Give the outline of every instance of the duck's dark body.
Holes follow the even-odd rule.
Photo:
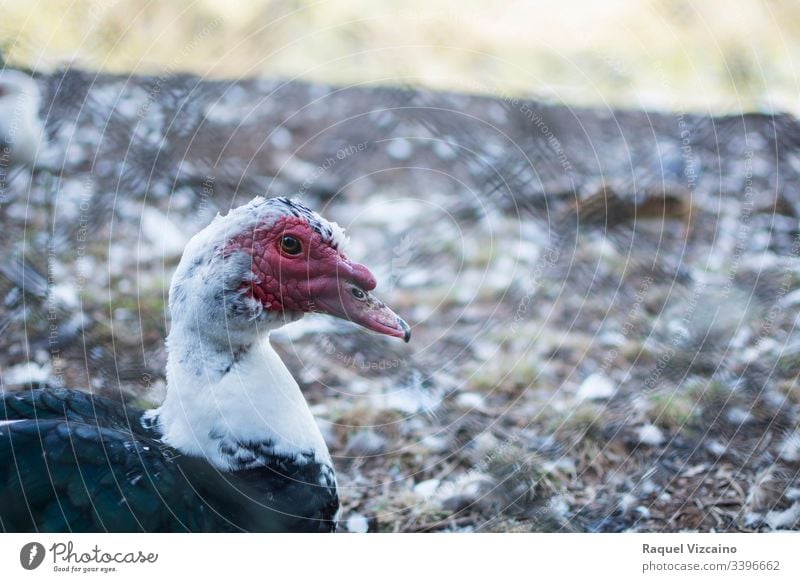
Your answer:
[[[203,459],[185,456],[160,442],[158,433],[141,425],[143,411],[77,391],[62,389],[43,389],[0,395],[0,531],[82,532],[289,531],[333,531],[338,500],[332,468],[315,462],[299,463],[285,457],[266,456],[263,467],[223,473]]]

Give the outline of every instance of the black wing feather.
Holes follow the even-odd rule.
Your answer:
[[[1,395],[0,403],[0,459],[0,527],[3,531],[80,532],[84,531],[133,532],[238,531],[331,531],[336,507],[335,483],[331,474],[329,487],[318,486],[318,467],[312,464],[281,471],[268,467],[223,474],[203,459],[184,456],[159,441],[157,435],[140,425],[142,411],[78,391],[62,389],[43,389]]]

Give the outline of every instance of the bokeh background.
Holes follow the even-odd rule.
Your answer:
[[[604,2],[565,0],[556,4],[535,0],[499,3],[479,0],[429,2],[422,0],[372,2],[368,0],[326,1],[255,0],[150,2],[126,0],[93,0],[15,2],[3,0],[0,40],[10,62],[40,69],[70,63],[105,72],[159,74],[166,68],[217,78],[268,75],[346,84],[410,82],[434,88],[479,92],[488,87],[520,96],[538,96],[570,103],[725,112],[759,109],[797,111],[800,85],[795,64],[800,56],[800,7],[791,0],[742,0],[728,6],[712,0],[611,0]],[[206,26],[214,30],[198,41],[198,35]]]
[[[0,377],[6,390],[34,385],[68,385],[147,407],[163,397],[168,283],[187,239],[220,213],[261,193],[301,195],[306,203],[349,229],[352,258],[368,264],[380,280],[380,295],[413,325],[414,339],[408,346],[369,335],[347,323],[312,316],[273,335],[273,342],[304,390],[334,456],[341,491],[344,531],[756,531],[800,528],[800,335],[796,328],[800,283],[800,75],[800,5],[792,1],[611,0],[606,2],[319,2],[259,1],[108,2],[0,2],[0,42],[8,65],[32,72],[40,89],[46,137],[34,168],[21,168],[3,191],[0,275]]]

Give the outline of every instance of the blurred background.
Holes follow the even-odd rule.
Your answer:
[[[405,82],[441,89],[542,97],[575,105],[600,104],[640,108],[716,111],[771,110],[797,111],[800,82],[795,64],[800,58],[800,5],[792,0],[740,0],[730,6],[711,0],[611,0],[593,3],[579,0],[496,2],[473,0],[431,2],[424,0],[350,0],[346,2],[274,0],[177,0],[169,3],[128,0],[34,0],[27,2],[1,1],[0,43],[10,63],[42,70],[69,63],[96,70],[128,74],[161,74],[164,70],[189,72],[213,78],[268,75],[344,84]]]
[[[0,0],[0,44],[8,66],[32,73],[36,99],[14,102],[0,89],[0,120],[31,120],[31,146],[0,179],[0,383],[10,391],[33,385],[67,385],[144,406],[160,401],[166,388],[164,338],[170,323],[165,291],[187,240],[215,216],[260,194],[294,195],[349,230],[352,259],[368,264],[379,280],[380,296],[414,326],[410,345],[374,337],[344,322],[311,316],[272,335],[273,343],[301,385],[333,454],[342,493],[344,531],[755,531],[800,528],[800,226],[800,75],[800,5],[794,0],[646,0],[493,2],[212,0],[161,2]]]

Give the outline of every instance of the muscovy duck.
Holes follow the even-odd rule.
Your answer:
[[[174,275],[169,294],[171,328],[168,335],[167,396],[159,408],[146,412],[77,390],[48,388],[0,394],[0,529],[7,531],[334,531],[338,502],[336,482],[330,453],[297,383],[269,343],[269,332],[312,311],[344,318],[375,332],[409,340],[410,326],[371,294],[377,283],[367,267],[349,260],[343,252],[344,231],[293,199],[260,197],[217,218],[190,240]]]
[[[0,70],[0,170],[6,170],[12,166],[32,165],[43,138],[43,127],[39,117],[39,109],[41,101],[41,94],[35,80],[18,70]]]

